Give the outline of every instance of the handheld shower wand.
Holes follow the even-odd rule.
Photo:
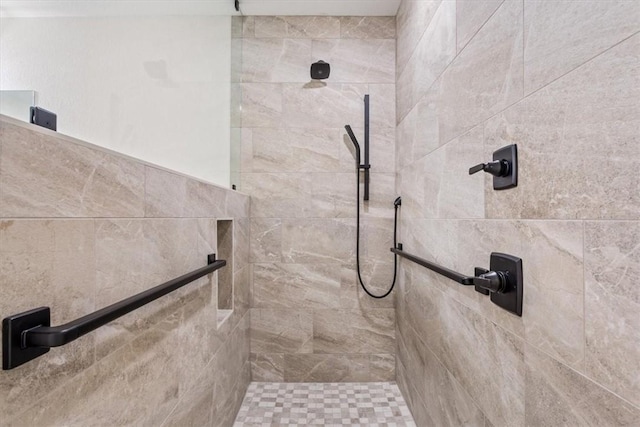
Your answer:
[[[355,148],[356,166],[356,178],[357,196],[356,200],[357,220],[356,260],[358,280],[364,291],[372,298],[381,299],[387,297],[392,291],[395,285],[397,276],[397,254],[394,254],[394,270],[393,279],[388,291],[381,295],[375,295],[368,290],[362,278],[360,268],[360,213],[360,193],[359,170],[365,169],[365,196],[364,200],[368,200],[368,173],[370,166],[368,163],[368,155],[365,153],[365,161],[367,164],[361,164],[361,155],[360,146],[350,125],[346,125],[345,129]],[[398,209],[401,205],[401,197],[397,197],[394,202],[394,224],[393,243],[394,249],[397,245],[397,231]],[[366,105],[368,105],[368,98],[365,98]],[[368,148],[365,145],[365,150]]]

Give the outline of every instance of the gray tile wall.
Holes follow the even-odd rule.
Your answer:
[[[221,325],[217,324],[217,292],[215,275],[204,278],[158,300],[28,364],[0,374],[0,426],[71,425],[231,425],[250,379],[249,343],[249,197],[173,173],[32,126],[1,117],[0,121],[0,318],[40,306],[51,306],[53,324],[65,323],[204,265],[208,254],[216,251],[216,218],[234,219],[235,227],[234,313]]]
[[[397,18],[397,185],[403,198],[401,239],[407,251],[471,275],[475,266],[487,267],[491,251],[511,253],[523,258],[525,279],[524,317],[511,316],[474,291],[403,260],[396,303],[397,380],[419,425],[531,426],[554,425],[628,426],[640,424],[640,143],[640,5],[637,1],[435,0],[403,0]],[[499,192],[493,191],[489,176],[467,175],[467,168],[488,159],[496,148],[517,142],[521,169],[518,188]]]
[[[346,144],[344,126],[350,123],[363,144],[364,94],[371,95],[371,201],[363,205],[361,260],[366,283],[373,283],[372,290],[379,293],[390,283],[393,271],[391,254],[393,203],[395,196],[395,84],[396,80],[395,47],[395,17],[264,17],[260,16],[234,20],[234,36],[242,41],[242,71],[236,91],[241,98],[241,112],[234,122],[241,124],[241,190],[251,195],[251,233],[252,309],[251,332],[252,378],[257,381],[379,381],[395,379],[395,317],[393,296],[384,301],[373,301],[359,289],[355,268],[356,210],[356,185],[355,162]],[[331,63],[331,77],[323,83],[310,81],[309,68],[317,59]]]

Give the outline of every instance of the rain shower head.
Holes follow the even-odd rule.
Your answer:
[[[361,160],[360,153],[360,146],[354,134],[350,125],[346,125],[345,128],[348,134],[350,139],[354,146],[356,155],[356,162],[358,168],[360,165]]]

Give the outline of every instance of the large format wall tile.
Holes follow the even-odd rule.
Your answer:
[[[580,374],[561,364],[530,346],[526,347],[526,424],[531,426],[546,425],[621,426],[633,426],[640,424],[640,409],[631,405]]]
[[[313,40],[312,58],[321,58],[332,65],[330,78],[331,82],[344,83],[395,83],[395,39],[326,39],[326,40]]]
[[[525,0],[525,44],[524,48],[525,93],[531,93],[579,66],[640,30],[640,3],[633,0],[564,2],[554,1]]]
[[[523,8],[521,0],[507,0],[456,58],[429,91],[426,95],[426,102],[435,103],[440,130],[439,135],[441,143],[446,142],[468,130],[522,98],[523,94],[522,67],[522,32]]]
[[[313,317],[313,347],[314,353],[393,353],[395,344],[393,334],[395,318],[393,309],[376,309],[359,311],[349,310],[330,310],[314,310]]]
[[[288,382],[356,382],[371,381],[371,360],[372,356],[365,354],[284,354],[284,379]]]
[[[459,53],[472,38],[476,33],[491,17],[505,0],[457,0],[457,49]]]
[[[336,172],[340,170],[339,155],[339,144],[342,144],[341,132],[334,129],[321,129],[315,130],[297,129],[263,128],[252,131],[252,172]]]
[[[256,353],[311,353],[313,349],[313,315],[307,310],[283,309],[262,309],[252,308],[251,313],[251,352]]]
[[[319,309],[331,307],[340,308],[341,271],[332,264],[279,264],[253,264],[253,307],[260,308],[315,308]]]
[[[397,338],[400,346],[415,346],[411,348],[400,348],[399,355],[418,354],[422,357],[418,365],[410,364],[408,369],[412,374],[404,378],[411,386],[413,398],[416,402],[421,402],[425,407],[425,411],[414,411],[414,415],[426,414],[425,419],[416,420],[420,425],[449,426],[465,425],[472,426],[484,426],[484,416],[464,389],[437,359],[433,353],[422,343],[410,326],[403,333],[399,333]],[[408,340],[411,344],[404,344]]]
[[[281,126],[287,128],[327,129],[334,128],[343,128],[346,124],[357,125],[363,123],[364,113],[364,97],[369,87],[365,84],[340,84],[328,83],[322,86],[304,85],[290,83],[283,85],[282,104],[283,117]]]
[[[228,420],[234,416],[249,378],[249,327],[247,311],[249,306],[249,197],[96,149],[91,146],[2,118],[0,158],[3,196],[7,188],[28,194],[34,184],[43,191],[28,203],[38,202],[29,215],[46,216],[42,219],[0,219],[0,312],[7,315],[40,306],[51,306],[52,323],[57,326],[205,265],[206,255],[216,251],[216,217],[231,215],[236,221],[235,313],[218,329],[215,274],[202,278],[63,347],[53,349],[44,356],[0,375],[0,408],[3,425],[64,425],[113,424],[168,425],[212,419],[211,407],[225,404],[219,414]],[[2,200],[1,217],[19,215],[27,205],[12,196]],[[215,354],[223,359],[214,371],[206,369]],[[221,372],[226,376],[207,381],[202,372]],[[214,387],[223,388],[213,395]]]
[[[357,17],[349,16],[340,17],[341,39],[395,39],[396,33],[396,21],[395,17],[361,16]]]
[[[431,21],[401,74],[398,75],[397,83],[398,101],[398,122],[422,99],[432,85],[454,58],[456,54],[456,1],[443,1],[435,13]]]
[[[2,121],[0,125],[0,137],[3,141],[0,163],[0,216],[5,217],[140,217],[144,216],[144,166],[140,163],[62,139],[46,133],[36,132]]]
[[[408,61],[426,29],[428,28],[431,20],[442,2],[442,0],[411,0],[401,2],[396,19],[397,24],[397,77],[401,74]]]
[[[307,82],[309,78],[309,67],[311,62],[311,40],[295,39],[245,39],[242,46],[242,82]]]
[[[614,219],[639,219],[640,215],[640,140],[637,130],[640,124],[640,61],[636,53],[640,47],[640,36],[634,36],[574,71],[566,78],[560,79],[487,122],[485,130],[485,157],[501,146],[517,143],[519,158],[519,182],[517,188],[502,192],[490,191],[487,178],[487,216],[494,218]]]
[[[372,332],[364,318],[354,318],[357,324],[335,344],[322,334],[318,346],[313,345],[313,319],[306,319],[315,310],[323,310],[327,321],[348,313],[372,312],[393,313],[394,295],[382,301],[373,300],[360,290],[355,269],[355,220],[357,181],[355,150],[344,129],[347,124],[352,126],[360,143],[364,145],[364,95],[371,96],[370,138],[371,199],[362,205],[362,276],[376,294],[384,292],[392,275],[390,247],[392,203],[395,198],[395,135],[396,108],[395,77],[395,17],[283,17],[254,17],[253,28],[246,18],[243,30],[236,22],[235,37],[252,35],[243,68],[242,147],[239,152],[241,189],[251,195],[250,222],[251,301],[252,313],[252,367],[254,379],[285,381],[383,381],[395,378],[393,322],[372,322]],[[308,66],[315,60],[324,60],[332,65],[331,77],[325,81],[309,81]],[[371,345],[360,344],[357,348],[345,345],[346,336],[364,335],[372,333]]]
[[[255,37],[260,38],[322,38],[340,38],[340,19],[337,17],[321,16],[255,16]]]
[[[585,240],[585,281],[586,373],[601,384],[640,407],[640,373],[634,361],[640,360],[640,290],[638,286],[640,279],[640,224],[636,222],[587,222]]]
[[[281,123],[283,111],[283,96],[281,84],[265,83],[244,83],[241,85],[242,95],[242,113],[241,118],[243,127],[278,127]]]
[[[282,236],[282,242],[283,258],[285,262],[300,263],[341,263],[353,261],[355,256],[355,248],[353,244],[355,237],[355,220],[330,219],[289,219],[283,221]]]

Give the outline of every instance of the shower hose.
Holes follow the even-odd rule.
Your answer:
[[[357,210],[357,227],[356,250],[356,262],[358,279],[361,286],[365,293],[371,297],[377,299],[381,299],[387,297],[392,291],[396,283],[397,271],[397,254],[394,254],[394,259],[393,280],[388,290],[383,295],[375,295],[368,290],[362,279],[360,268],[360,171],[358,167],[356,171],[357,203],[356,202]],[[394,203],[394,220],[393,243],[394,249],[397,245],[397,231],[398,209],[401,204],[401,198],[397,197]]]

